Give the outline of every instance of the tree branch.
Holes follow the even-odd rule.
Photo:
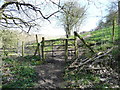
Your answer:
[[[6,2],[8,3],[4,3],[0,8],[0,10],[2,18],[0,18],[1,21],[2,19],[6,21],[4,22],[0,22],[2,23],[6,24],[4,23],[9,24],[16,24],[14,25],[24,24],[26,26],[30,26],[29,23],[37,20],[42,18],[49,21],[48,19],[60,11],[61,10],[58,10],[54,12],[47,16],[43,15],[42,11],[40,10],[41,9],[33,5],[28,3],[24,3],[23,1],[23,3],[17,2]],[[18,11],[20,11],[20,8],[24,14],[30,19],[32,19],[28,21],[24,21],[22,18],[11,15],[6,15],[8,14],[3,13],[8,6],[13,5],[14,3]],[[25,6],[26,7],[30,10],[32,10],[37,13],[38,11],[40,13],[41,17],[38,18],[37,17],[34,19],[33,19],[25,12],[21,6]],[[12,20],[13,22],[14,23],[8,22],[8,20]],[[19,20],[21,22],[16,22],[16,20]],[[9,11],[12,15],[11,10],[9,10]]]

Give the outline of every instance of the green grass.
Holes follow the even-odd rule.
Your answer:
[[[67,71],[66,71],[64,79],[69,85],[66,85],[66,88],[81,88],[81,86],[85,87],[86,86],[91,86],[93,84],[100,83],[100,79],[99,76],[96,75],[96,76],[92,74],[83,72],[78,73]]]
[[[81,71],[78,73],[68,70],[65,71],[64,79],[67,83],[66,87],[69,88],[77,88],[82,87],[86,88],[88,86],[89,88],[92,84],[93,86],[91,87],[95,88],[99,88],[103,89],[112,87],[111,86],[110,83],[101,83],[100,80],[100,76],[96,74],[96,75],[92,73],[86,72],[84,71],[86,70]],[[79,36],[83,37],[88,35],[92,35],[84,40],[86,41],[88,45],[95,44],[91,46],[95,52],[99,52],[103,51],[103,52],[116,45],[116,43],[118,39],[118,28],[119,27],[115,26],[115,31],[114,44],[112,41],[112,27],[110,27],[98,30],[85,33]],[[88,57],[92,55],[87,55],[91,53],[90,52],[82,43],[81,47],[86,48],[84,52],[83,50],[84,54],[84,58],[86,56]],[[112,54],[113,57],[117,57],[115,56],[120,52],[116,49],[114,49],[111,54]]]
[[[112,42],[112,27],[108,27],[108,28],[101,29],[99,30],[93,31],[89,34],[91,34],[91,37],[87,39],[90,41],[102,42],[106,43],[104,42]],[[116,25],[115,30],[115,40],[117,40],[118,36],[118,28]]]
[[[106,83],[107,84],[99,84],[94,86],[94,88],[96,88],[97,90],[97,88],[102,90],[106,90],[108,87],[109,89],[110,90],[110,85]]]
[[[36,83],[37,79],[37,74],[34,70],[32,66],[39,65],[43,63],[38,56],[26,56],[23,58],[19,57],[21,58],[13,59],[7,58],[3,59],[3,61],[4,65],[8,65],[8,66],[3,68],[3,82],[4,80],[3,88],[29,88],[33,87]],[[69,85],[65,87],[77,87],[91,85],[96,85],[93,87],[98,88],[102,88],[109,87],[109,84],[104,83],[99,85],[100,81],[100,77],[97,75],[96,75],[89,73],[85,73],[84,71],[79,73],[77,73],[69,71],[65,71],[64,79]],[[113,44],[112,41],[112,36],[111,38],[112,32],[112,27],[107,27],[109,28],[106,28],[90,32],[85,33],[80,35],[82,37],[89,35],[92,35],[88,38],[84,40],[90,45],[91,44],[101,43],[93,46],[91,46],[96,52],[108,50],[106,49],[110,48],[116,44]],[[25,46],[32,50],[33,49],[35,50],[37,45],[38,44],[34,43],[30,45]],[[115,41],[117,41],[118,35],[118,28],[116,25],[115,30]],[[60,45],[64,42],[62,41],[55,41],[54,44],[55,45]],[[89,50],[85,49],[85,52],[86,56],[91,56]],[[48,47],[45,47],[45,51],[49,51],[52,50],[52,46]],[[115,50],[112,53],[115,57],[118,52],[118,51]],[[52,42],[45,42],[45,45],[52,45]],[[74,41],[70,41],[69,44],[74,44]],[[73,36],[69,37],[72,39],[75,37]],[[52,39],[54,40],[60,40],[58,39]],[[87,47],[83,46],[81,47],[85,48]],[[10,73],[7,73],[8,72]]]
[[[92,47],[96,52],[103,51],[109,48],[110,48],[115,45],[112,40],[112,27],[107,27],[109,28],[99,29],[101,30],[92,31],[86,34],[84,35],[86,35],[90,34],[91,36],[90,37],[86,39],[86,41],[89,45],[92,44],[96,44],[96,45]],[[118,28],[116,25],[115,30],[114,42],[115,40],[115,43],[118,39]],[[98,42],[99,44],[100,45],[97,44]]]
[[[42,64],[43,63],[45,62],[43,61],[42,61],[40,57],[38,56],[25,56],[24,58],[24,62],[29,64],[33,66]]]
[[[33,67],[35,65],[39,65],[43,63],[40,61],[39,62],[37,57],[32,57],[31,59],[28,55],[27,57],[16,59],[4,58],[3,61],[3,67],[2,71],[3,73],[2,77],[3,85],[2,83],[2,88],[30,88],[34,87],[35,83],[36,85],[37,80],[37,76],[38,76]]]

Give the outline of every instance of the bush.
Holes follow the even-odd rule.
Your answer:
[[[2,48],[15,48],[17,45],[18,39],[17,38],[17,34],[15,32],[8,30],[1,30],[0,32],[1,40]]]
[[[37,80],[37,74],[31,65],[31,64],[26,63],[28,62],[22,62],[17,60],[6,58],[4,59],[3,60],[3,66],[2,71],[3,73],[2,84],[3,82],[2,87],[5,88],[28,88],[33,87]]]

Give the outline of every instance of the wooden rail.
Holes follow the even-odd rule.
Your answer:
[[[78,53],[77,38],[78,38],[82,41],[84,45],[90,49],[92,53],[93,52],[94,54],[94,51],[84,40],[77,32],[74,32],[74,38],[72,39],[67,38],[63,39],[49,40],[45,40],[44,36],[43,38],[42,36],[42,40],[39,44],[38,40],[38,36],[36,34],[36,44],[37,42],[36,49],[34,55],[36,55],[38,51],[38,54],[41,60],[42,58],[43,62],[45,59],[45,55],[48,51],[48,53],[51,52],[52,54],[52,56],[54,56],[53,54],[57,52],[64,52],[64,57],[66,62],[68,59],[69,54],[70,56],[69,51],[71,54],[73,50],[74,52],[74,54],[73,54],[76,59],[78,57]],[[24,42],[22,42],[22,49],[21,47],[22,51],[22,56],[24,56],[24,48],[25,50]],[[7,50],[8,50],[9,53],[10,49],[9,51],[9,48],[2,48],[3,52]],[[11,51],[15,51],[16,50],[11,50]],[[15,49],[17,48],[12,48]]]
[[[77,42],[76,38],[72,39],[67,39],[69,38],[63,39],[49,40],[45,40],[44,36],[43,38],[42,36],[41,47],[41,52],[42,60],[45,60],[45,53],[47,52],[51,52],[52,54],[53,57],[54,55],[53,54],[56,52],[64,52],[65,61],[67,61],[68,57],[68,53],[69,51],[74,51],[75,52],[75,56],[76,58],[78,54],[77,47]],[[69,46],[73,46],[74,47],[73,50],[70,50],[69,47]],[[58,41],[62,42],[58,45],[56,45],[56,42],[60,42]],[[70,41],[73,41],[73,44],[69,44]],[[46,48],[50,48],[52,50],[46,50]],[[57,49],[59,48],[63,48],[61,49]],[[57,47],[58,47],[58,48],[54,48]]]
[[[48,51],[43,51],[46,52],[55,52],[66,51],[64,50],[52,50],[54,51],[50,50]],[[75,51],[73,50],[67,50],[70,51]]]
[[[44,45],[44,47],[55,46],[66,46],[64,45]],[[74,44],[68,44],[68,46],[74,46]]]
[[[52,42],[59,41],[66,41],[64,40],[66,39],[70,40],[74,40],[75,39],[71,39],[65,38],[65,39],[60,39],[52,40],[44,40],[45,42],[49,42],[54,41]]]

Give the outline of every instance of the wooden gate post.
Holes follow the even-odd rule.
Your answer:
[[[3,52],[4,56],[8,56],[6,54],[5,47],[3,44]]]
[[[77,41],[77,37],[74,33],[74,44],[75,54],[75,58],[79,57],[78,56],[78,48]]]
[[[68,39],[65,39],[65,63],[67,61],[68,57]]]
[[[52,59],[54,59],[54,55],[53,44],[53,40],[52,42]]]
[[[78,37],[84,44],[86,47],[90,49],[92,53],[96,53],[94,51],[85,41],[78,33],[74,31],[74,35]]]
[[[36,33],[36,37],[37,49],[39,57],[40,59],[40,48],[39,47],[40,45],[38,41],[38,37]]]
[[[24,41],[22,41],[22,57],[24,57]]]
[[[45,60],[44,51],[44,37],[42,37],[41,46],[41,50],[42,58],[43,62]]]
[[[112,30],[112,41],[114,44],[114,37],[115,33],[114,35],[115,31],[115,20],[113,18],[113,23],[112,27],[113,25]]]

